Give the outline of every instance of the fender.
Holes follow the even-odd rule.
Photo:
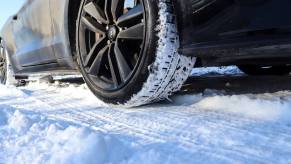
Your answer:
[[[194,56],[199,55],[200,50],[209,54],[213,53],[213,45],[218,49],[229,49],[253,46],[258,47],[271,45],[275,42],[290,38],[291,26],[291,1],[287,0],[175,0],[175,8],[177,16],[181,47],[181,52],[186,55]],[[265,43],[261,43],[261,41],[274,40],[275,37],[276,41]]]

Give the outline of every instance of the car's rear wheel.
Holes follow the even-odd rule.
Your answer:
[[[0,84],[5,84],[6,82],[6,78],[7,78],[6,74],[7,70],[6,61],[5,53],[4,49],[2,45],[0,45]]]
[[[5,46],[4,42],[2,41],[0,44],[0,84],[9,85],[19,85],[18,81],[15,79],[14,72],[10,63],[9,56],[7,49]]]
[[[251,65],[241,65],[237,67],[243,72],[249,75],[288,75],[291,71],[291,67],[287,65],[268,66],[263,66]]]
[[[129,106],[137,106],[146,104],[166,98],[174,92],[180,89],[183,83],[187,78],[194,64],[195,59],[190,58],[179,55],[177,51],[179,44],[175,17],[171,0],[159,0],[155,1],[147,0],[105,0],[101,1],[83,0],[80,9],[77,24],[76,46],[79,66],[86,82],[95,95],[107,103],[124,105]]]

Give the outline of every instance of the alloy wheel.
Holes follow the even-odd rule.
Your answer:
[[[128,83],[134,74],[140,62],[141,56],[142,58],[145,36],[145,16],[143,4],[141,0],[86,0],[82,8],[79,25],[78,38],[79,44],[80,58],[83,69],[92,83],[96,85],[97,87],[107,91],[112,91],[120,89]]]

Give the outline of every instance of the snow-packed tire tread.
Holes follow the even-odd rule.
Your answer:
[[[179,47],[179,38],[178,34],[176,21],[176,17],[174,13],[172,0],[159,0],[159,16],[158,25],[156,29],[158,32],[158,37],[159,37],[157,50],[156,53],[156,59],[154,63],[149,66],[149,76],[147,80],[144,84],[142,90],[131,98],[125,105],[126,106],[131,107],[143,105],[166,99],[175,92],[179,90],[187,79],[193,67],[195,62],[195,58],[186,57],[181,55],[177,51]]]

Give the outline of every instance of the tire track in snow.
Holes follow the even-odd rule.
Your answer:
[[[74,107],[72,105],[66,105],[71,107]],[[83,118],[77,117],[78,118],[82,120]],[[110,117],[112,117],[113,115],[110,115]],[[148,131],[148,129],[144,129]],[[51,101],[51,102],[54,102],[54,101]],[[123,124],[123,125],[126,125],[126,124]],[[100,113],[98,115],[100,115]],[[123,118],[122,120],[124,120]],[[68,115],[71,116],[71,115]],[[108,121],[108,118],[107,121]],[[110,122],[110,119],[109,119]],[[64,106],[64,105],[63,106]],[[108,109],[107,109],[108,110]],[[80,114],[80,113],[79,113]],[[92,114],[92,113],[91,113]],[[113,118],[114,118],[114,117]],[[112,119],[112,118],[111,118]],[[116,122],[116,121],[115,121]],[[155,136],[156,137],[156,136]]]
[[[173,149],[182,149],[189,153],[189,157],[194,155],[194,157],[208,157],[225,161],[232,162],[237,160],[258,163],[263,163],[276,162],[282,156],[291,155],[291,136],[290,127],[270,122],[266,122],[245,117],[225,112],[197,109],[192,105],[176,106],[178,105],[157,105],[134,109],[122,109],[106,107],[99,104],[94,101],[87,101],[87,97],[81,97],[77,95],[65,93],[61,92],[67,88],[56,88],[51,89],[26,87],[22,90],[27,94],[25,99],[22,97],[16,98],[15,102],[5,101],[0,103],[12,104],[19,109],[23,108],[49,116],[50,118],[64,120],[68,121],[95,129],[115,134],[125,134],[136,139],[138,144],[142,145],[146,145],[154,143],[169,143]],[[255,143],[250,140],[255,140]]]

